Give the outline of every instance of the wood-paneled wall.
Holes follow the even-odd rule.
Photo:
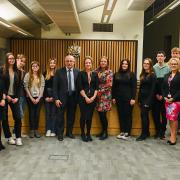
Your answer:
[[[127,41],[117,40],[69,40],[65,39],[51,40],[30,40],[16,39],[12,39],[10,42],[11,51],[13,52],[15,56],[19,53],[24,53],[27,58],[27,63],[26,70],[30,69],[29,68],[30,61],[36,60],[40,62],[42,71],[44,71],[49,58],[52,57],[56,57],[57,59],[58,67],[62,67],[64,64],[64,58],[67,54],[68,47],[73,45],[77,45],[81,47],[80,59],[79,57],[76,62],[76,67],[83,69],[84,64],[83,63],[83,58],[89,54],[94,60],[94,68],[98,68],[98,60],[103,56],[107,56],[110,61],[110,67],[115,73],[119,68],[120,60],[127,58],[131,61],[131,70],[136,72],[137,56],[137,41],[125,40]]]
[[[94,64],[94,68],[98,67],[98,61],[101,56],[105,56],[109,57],[110,61],[110,67],[115,73],[119,68],[120,60],[127,58],[131,61],[131,70],[136,72],[137,56],[137,41],[129,41],[97,40],[26,40],[12,39],[10,42],[11,50],[16,56],[19,52],[25,54],[27,58],[27,65],[26,70],[28,70],[31,61],[36,60],[40,61],[42,71],[44,71],[49,58],[52,57],[56,57],[57,59],[58,67],[62,67],[64,64],[64,58],[67,53],[68,46],[77,45],[81,47],[81,51],[80,58],[76,62],[76,67],[83,69],[83,58],[88,55],[92,56],[95,62]],[[108,112],[109,130],[109,134],[113,135],[119,133],[119,124],[118,117],[115,105],[114,104],[112,110]],[[133,121],[132,134],[135,135],[139,134],[141,130],[140,114],[138,104],[136,103],[133,114]],[[101,128],[98,115],[96,110],[93,117],[92,131],[93,135],[99,132]],[[74,128],[74,133],[79,135],[80,131],[79,122],[80,116],[79,107],[77,110],[75,123]],[[42,108],[40,118],[40,127],[41,132],[45,132],[45,123],[44,108]],[[27,132],[29,128],[28,119],[28,114],[26,110],[25,116],[23,122],[23,131]],[[152,119],[151,120],[150,127],[152,135],[154,132],[154,125]],[[13,114],[9,113],[9,117],[11,126],[13,125],[12,115]]]

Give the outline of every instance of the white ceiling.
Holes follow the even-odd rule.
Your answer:
[[[53,22],[65,33],[80,33],[81,26],[81,22],[79,19],[82,13],[85,18],[86,12],[93,12],[90,16],[89,13],[87,18],[92,18],[94,22],[98,22],[100,23],[103,11],[104,5],[106,0],[13,0],[21,2],[30,9],[34,15],[41,19],[45,23],[43,24],[48,24]],[[33,34],[35,30],[41,27],[38,24],[30,18],[27,14],[23,13],[17,8],[7,0],[0,0],[0,17],[17,26]],[[117,0],[117,2],[111,17],[110,22],[111,23],[126,16],[125,10],[138,10],[143,11],[152,4],[155,0]],[[0,37],[9,37],[14,36],[14,32],[0,25],[1,30],[0,31]],[[3,29],[7,29],[6,33],[2,28]]]
[[[76,5],[77,9],[77,12],[80,13],[84,12],[89,10],[100,6],[104,6],[105,2],[105,0],[75,0]]]
[[[128,10],[145,10],[156,0],[130,0],[128,4]]]

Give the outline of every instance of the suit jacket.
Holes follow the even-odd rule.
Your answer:
[[[89,97],[92,97],[94,94],[95,90],[98,90],[99,89],[98,76],[96,72],[92,72],[91,75],[91,81],[89,85],[88,81],[88,77],[86,72],[85,71],[81,71],[78,75],[77,82],[78,92],[81,92],[79,91],[84,90],[86,95]],[[85,102],[84,96],[83,98],[79,93],[79,102],[82,103],[80,102]]]
[[[169,74],[165,75],[162,88],[163,96],[163,97],[167,97],[169,93],[170,93],[172,97],[174,100],[175,101],[180,101],[180,72],[177,72],[173,79],[172,80],[170,84],[170,85],[169,87],[168,80],[168,79],[171,74],[172,73],[167,73]]]
[[[65,105],[67,101],[68,91],[68,83],[66,67],[64,67],[62,68],[57,70],[54,77],[53,82],[53,95],[55,100],[60,100],[62,103],[62,105]],[[77,68],[73,68],[74,78],[75,91],[74,94],[76,98],[77,96],[77,85],[76,87],[77,82],[77,78],[79,71]]]

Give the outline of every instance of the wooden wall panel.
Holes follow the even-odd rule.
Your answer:
[[[58,67],[62,67],[64,64],[64,58],[67,53],[68,46],[75,45],[79,45],[81,48],[81,53],[80,58],[76,60],[76,67],[83,69],[84,61],[83,63],[83,58],[88,55],[92,56],[94,60],[94,68],[98,68],[98,61],[101,56],[105,56],[109,57],[110,61],[110,67],[115,73],[119,68],[120,60],[127,58],[131,61],[131,70],[136,72],[137,58],[137,41],[115,41],[107,40],[109,41],[101,40],[64,40],[66,39],[58,40],[26,40],[12,39],[10,42],[11,46],[11,50],[16,56],[18,53],[22,53],[26,55],[27,59],[27,63],[26,70],[30,69],[29,68],[30,62],[34,60],[38,60],[41,65],[42,71],[44,71],[49,58],[52,57],[56,57],[57,59]],[[109,134],[113,135],[119,133],[119,124],[118,117],[115,105],[114,104],[112,110],[108,112],[109,130]],[[133,123],[132,134],[135,135],[139,134],[141,130],[140,114],[137,102],[134,108],[133,119]],[[93,117],[92,132],[93,133],[97,134],[100,130],[100,124],[98,116],[96,110]],[[80,133],[79,122],[80,117],[79,108],[77,110],[75,123],[74,128],[74,133],[78,134]],[[45,123],[44,108],[42,108],[40,118],[40,129],[43,133],[45,129]],[[23,131],[28,131],[28,114],[26,110],[25,116],[23,122]],[[150,128],[152,135],[154,132],[154,125],[151,118]],[[10,112],[9,115],[11,122],[11,126],[13,125],[12,116]]]
[[[137,56],[137,41],[126,41],[104,40],[68,40],[64,39],[60,40],[29,40],[15,39],[10,40],[11,50],[16,56],[19,52],[25,54],[27,58],[27,63],[26,70],[30,69],[29,68],[30,61],[36,60],[40,62],[42,71],[44,71],[49,58],[52,57],[56,57],[57,59],[58,67],[62,67],[64,64],[64,58],[67,53],[68,46],[77,45],[81,47],[81,51],[80,58],[77,59],[76,63],[76,67],[83,69],[83,58],[88,55],[92,56],[94,60],[94,68],[98,68],[98,61],[101,56],[105,56],[109,57],[110,61],[110,67],[115,73],[119,68],[120,60],[127,58],[131,61],[131,70],[136,72]]]

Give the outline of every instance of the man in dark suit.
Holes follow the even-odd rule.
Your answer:
[[[75,137],[72,133],[75,116],[77,101],[77,96],[76,81],[79,71],[78,69],[74,68],[75,60],[73,56],[68,54],[65,58],[65,67],[61,68],[62,69],[57,70],[54,78],[53,87],[55,102],[57,109],[57,115],[56,119],[57,125],[57,132],[58,140],[61,141],[63,140],[64,128],[64,113],[67,108],[67,121],[66,136],[70,137],[71,138],[75,138]]]

